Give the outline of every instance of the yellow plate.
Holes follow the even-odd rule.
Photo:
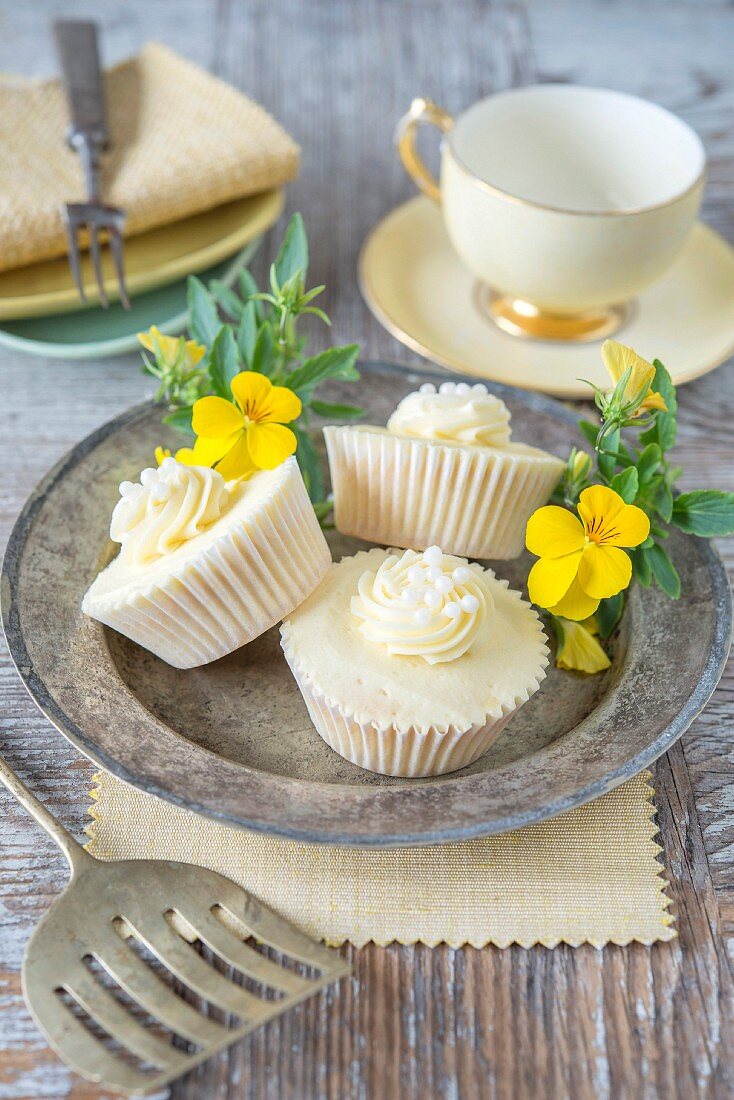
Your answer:
[[[277,219],[283,208],[284,198],[281,190],[273,190],[224,204],[210,210],[129,238],[125,242],[126,281],[131,297],[209,268],[240,250],[249,242],[266,231]],[[74,311],[82,308],[67,261],[64,257],[0,273],[0,320],[18,319]],[[89,307],[99,305],[99,299],[89,257],[85,252],[82,259],[82,271]],[[105,286],[110,300],[117,300],[117,282],[108,252],[105,247],[103,265]]]
[[[375,226],[362,248],[359,271],[361,290],[370,310],[393,336],[426,358],[454,370],[525,389],[541,391],[562,398],[589,398],[591,392],[584,378],[605,389],[609,383],[599,352],[600,342],[568,343],[523,340],[499,330],[481,304],[473,276],[464,268],[449,241],[438,206],[420,195],[394,209]],[[734,249],[709,227],[699,222],[694,226],[684,248],[669,270],[655,283],[640,294],[614,338],[633,347],[646,359],[660,358],[678,385],[711,371],[734,352]]]

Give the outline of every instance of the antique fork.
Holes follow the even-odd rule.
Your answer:
[[[35,930],[26,949],[22,973],[23,991],[32,1014],[53,1049],[71,1067],[90,1080],[130,1096],[142,1096],[161,1087],[271,1019],[349,973],[350,967],[335,951],[320,946],[237,885],[218,873],[186,863],[156,860],[99,861],[86,852],[0,757],[0,780],[62,848],[71,866],[71,881]],[[182,925],[214,954],[213,965],[178,930]],[[230,918],[229,927],[219,918],[223,912]],[[223,963],[236,972],[223,973]],[[263,946],[279,955],[263,954]]]
[[[90,252],[101,305],[107,309],[109,302],[102,272],[100,230],[106,233],[117,277],[120,300],[126,309],[131,308],[125,282],[122,232],[125,216],[123,209],[102,203],[100,189],[100,157],[108,141],[103,82],[101,72],[96,24],[88,21],[59,20],[53,24],[55,41],[71,115],[71,126],[68,137],[69,144],[81,159],[87,195],[86,203],[65,203],[62,211],[67,232],[69,263],[81,300],[87,301],[81,269],[80,238],[82,230],[88,231]]]

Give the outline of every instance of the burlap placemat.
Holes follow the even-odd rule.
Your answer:
[[[668,941],[676,935],[659,856],[650,773],[644,773],[594,802],[559,817],[500,836],[446,846],[378,851],[316,846],[267,837],[219,824],[143,793],[106,773],[96,775],[87,848],[100,859],[159,858],[187,861],[214,869],[238,882],[311,935],[333,945],[393,942],[484,946],[582,944]]]
[[[264,109],[241,93],[160,44],[146,44],[138,56],[109,69],[104,76],[111,143],[103,164],[103,193],[105,200],[127,210],[126,236],[212,208],[227,201],[279,186],[296,177],[300,150],[283,129]],[[65,144],[70,116],[59,80],[36,82],[3,78],[0,87],[0,271],[66,253],[60,204],[85,198],[80,160]]]

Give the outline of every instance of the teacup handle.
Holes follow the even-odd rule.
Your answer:
[[[399,156],[406,171],[420,190],[437,203],[441,202],[440,188],[437,180],[428,169],[418,154],[415,143],[417,130],[421,124],[430,124],[436,126],[441,133],[447,133],[455,123],[452,116],[432,101],[422,98],[415,98],[409,110],[400,120],[396,129],[395,141]]]

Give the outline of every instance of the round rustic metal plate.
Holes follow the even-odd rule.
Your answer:
[[[81,614],[80,603],[86,587],[115,551],[106,534],[119,482],[134,476],[151,458],[156,443],[177,442],[162,430],[159,409],[147,404],[122,415],[82,442],[43,480],[27,504],[11,536],[2,577],[3,622],[14,661],[34,700],[51,721],[89,757],[122,779],[177,804],[239,826],[292,838],[351,845],[388,846],[440,843],[505,831],[561,813],[613,788],[663,754],[705,705],[721,674],[731,635],[731,602],[724,568],[709,543],[674,532],[668,545],[681,574],[684,595],[674,603],[654,588],[634,591],[613,648],[612,669],[593,678],[551,669],[539,692],[513,718],[491,750],[471,767],[444,777],[421,780],[394,779],[365,772],[333,753],[317,735],[279,649],[277,629],[208,667],[185,671],[173,669],[127,640]],[[551,399],[495,386],[512,411],[515,436],[561,454],[578,441],[574,414]],[[403,394],[435,375],[412,373],[377,364],[366,367],[361,393],[371,420],[382,424]],[[530,561],[525,558],[496,567],[515,586],[523,587]],[[335,559],[365,544],[333,534],[332,549]]]

